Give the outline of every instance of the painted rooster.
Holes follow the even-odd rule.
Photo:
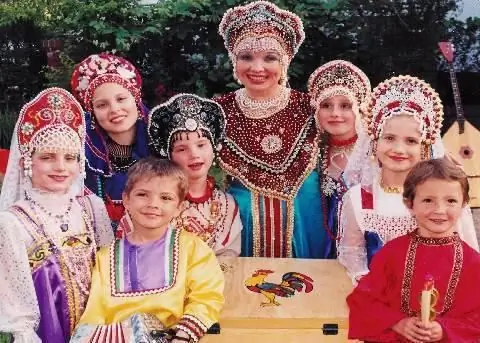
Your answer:
[[[249,278],[245,280],[245,285],[250,291],[264,295],[268,301],[260,303],[262,307],[269,306],[279,306],[280,304],[275,300],[277,296],[282,297],[292,297],[297,292],[301,292],[302,290],[306,293],[310,293],[313,289],[313,281],[309,276],[295,272],[291,272],[285,273],[282,277],[282,281],[280,284],[276,284],[264,281],[266,277],[274,271],[270,270],[256,270],[254,274]]]

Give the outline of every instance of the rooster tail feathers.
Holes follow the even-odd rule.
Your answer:
[[[313,279],[306,275],[300,273],[294,272],[288,272],[290,273],[285,273],[282,277],[282,284],[287,284],[292,288],[299,292],[302,291],[303,285],[305,286],[304,292],[306,293],[310,293],[313,289]]]

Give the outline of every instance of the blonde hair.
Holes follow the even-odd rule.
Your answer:
[[[188,179],[180,167],[176,163],[169,160],[150,156],[142,159],[129,168],[124,193],[128,195],[139,180],[146,179],[150,179],[154,177],[174,177],[177,181],[177,188],[178,190],[177,195],[180,201],[184,201],[186,195],[188,191]]]

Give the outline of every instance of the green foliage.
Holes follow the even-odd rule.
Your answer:
[[[57,0],[53,1],[45,0],[37,0],[33,1],[27,0],[5,0],[0,3],[0,27],[11,25],[21,21],[34,21],[38,26],[48,25],[48,22],[51,20],[52,16],[58,6],[61,6],[64,0]]]
[[[45,84],[46,87],[58,87],[66,89],[70,89],[70,79],[76,64],[66,53],[63,52],[59,54],[60,63],[57,67],[45,66],[43,68],[43,73],[47,80]]]
[[[11,140],[18,115],[16,112],[6,112],[4,113],[0,113],[0,149],[9,149]]]
[[[142,40],[143,36],[149,33],[154,33],[158,32],[158,27],[153,22],[153,15],[152,8],[148,6],[140,6],[136,0],[98,0],[94,1],[70,0],[64,0],[61,6],[58,7],[56,15],[50,22],[49,29],[62,36],[82,49],[86,47],[95,50],[104,50],[126,52],[130,49],[132,45]]]
[[[174,92],[192,92],[208,97],[234,90],[239,87],[233,80],[230,62],[217,27],[227,8],[252,1],[236,0],[164,0],[155,5],[141,6],[137,0],[7,0],[0,3],[0,27],[27,21],[33,22],[45,38],[54,38],[63,40],[63,52],[60,56],[60,65],[54,69],[47,67],[42,70],[47,82],[42,85],[69,88],[70,76],[75,64],[90,54],[107,51],[123,55],[138,66],[143,77],[145,98],[150,106],[167,99]],[[407,0],[403,1],[331,0],[272,0],[278,5],[296,13],[303,19],[306,36],[306,40],[288,70],[291,87],[305,90],[306,80],[313,70],[327,61],[340,58],[353,61],[371,77],[373,85],[395,74],[414,74],[435,83],[439,60],[437,41],[451,39],[457,43],[457,59],[468,70],[479,70],[478,60],[468,57],[472,49],[478,49],[480,21],[471,19],[465,23],[450,19],[449,14],[458,7],[455,0]]]
[[[12,343],[14,340],[12,335],[0,332],[0,343]],[[1,187],[1,182],[0,185]]]

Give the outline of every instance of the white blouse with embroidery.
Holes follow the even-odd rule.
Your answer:
[[[211,247],[217,256],[239,256],[241,249],[241,232],[243,228],[239,213],[237,204],[232,196],[215,187],[211,196],[208,200],[201,202],[185,201],[185,209],[177,220],[178,226],[182,227],[188,231],[197,235]]]
[[[397,193],[386,193],[380,186],[378,182],[373,183],[373,209],[362,209],[361,185],[355,185],[345,194],[341,210],[339,214],[341,239],[339,243],[338,254],[339,260],[345,267],[354,284],[357,277],[365,275],[369,272],[368,266],[365,233],[367,231],[376,233],[384,244],[391,240],[416,229],[417,225],[415,219],[404,204],[402,195]],[[478,252],[479,248],[470,208],[466,205],[457,224],[457,231],[462,239]]]
[[[33,242],[33,238],[29,234],[18,217],[12,212],[7,210],[0,213],[0,274],[0,332],[13,333],[15,343],[36,343],[41,341],[35,332],[40,321],[40,313],[30,267],[27,250]],[[38,211],[37,216],[43,223],[45,232],[55,241],[60,241],[65,237],[81,233],[83,220],[81,204],[74,200],[68,216],[69,228],[65,233],[61,231],[57,221],[52,216],[46,215],[43,211]],[[88,197],[91,202],[95,223],[95,237],[96,243],[99,247],[109,245],[113,239],[113,231],[104,205],[101,199],[93,195]],[[70,201],[70,195],[61,196],[31,191],[30,194],[33,200],[54,215],[65,214],[67,208]],[[13,205],[19,205],[26,208],[30,206],[26,200],[19,200]]]

